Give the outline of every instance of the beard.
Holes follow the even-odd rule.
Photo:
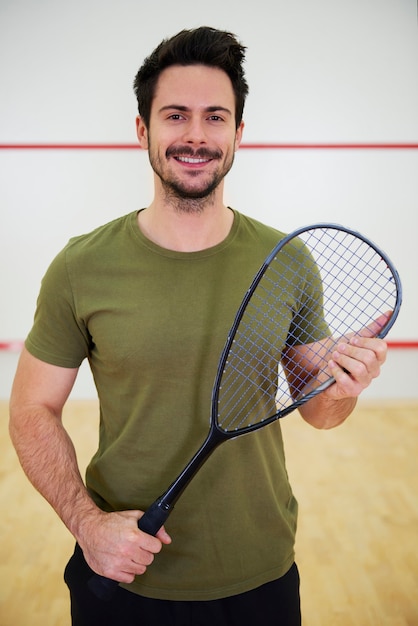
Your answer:
[[[160,179],[165,196],[165,200],[179,212],[186,213],[202,213],[205,207],[213,203],[215,191],[233,165],[234,159],[234,151],[225,158],[222,150],[212,150],[203,147],[194,150],[189,146],[172,146],[167,149],[164,161],[158,152],[153,150],[149,141],[149,159],[152,169]],[[219,165],[209,176],[200,171],[190,171],[183,177],[176,176],[169,167],[163,166],[169,159],[178,156],[183,156],[195,158],[216,160]]]

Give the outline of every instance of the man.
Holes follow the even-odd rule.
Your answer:
[[[221,446],[190,483],[166,524],[154,538],[139,530],[137,524],[143,512],[174,478],[202,442],[207,432],[211,390],[220,353],[236,310],[257,268],[283,234],[223,205],[224,178],[231,167],[243,133],[242,113],[248,89],[243,73],[244,47],[229,33],[205,27],[183,32],[160,44],[139,70],[134,84],[138,102],[137,135],[141,147],[148,150],[155,181],[155,196],[148,208],[116,220],[87,235],[73,239],[53,261],[43,281],[34,322],[19,362],[11,399],[11,435],[25,472],[38,490],[47,499],[78,542],[66,570],[74,625],[188,624],[193,625],[300,624],[298,572],[293,558],[297,506],[287,479],[279,424]],[[328,366],[337,383],[301,408],[302,417],[317,428],[330,428],[341,423],[354,408],[357,396],[378,374],[387,352],[384,341],[372,338],[360,338],[335,347]],[[101,418],[99,448],[88,467],[85,487],[78,469],[74,448],[61,422],[61,414],[83,359],[88,357],[98,392]],[[94,572],[121,582],[111,600],[98,599],[88,586]]]

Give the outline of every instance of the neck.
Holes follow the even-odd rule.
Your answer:
[[[224,205],[197,205],[195,200],[183,206],[172,204],[159,204],[154,201],[149,207],[138,214],[138,226],[146,237],[163,248],[185,252],[194,252],[212,247],[220,243],[228,236],[234,219],[233,212]]]

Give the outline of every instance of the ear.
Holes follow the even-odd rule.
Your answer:
[[[238,150],[241,143],[243,134],[244,127],[244,123],[242,120],[236,132],[235,143],[235,151],[237,151]]]
[[[141,147],[142,148],[146,150],[148,149],[148,131],[146,126],[141,117],[142,116],[137,116],[136,119],[136,131],[138,140]]]

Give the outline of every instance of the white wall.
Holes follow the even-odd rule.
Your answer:
[[[182,29],[205,24],[234,31],[248,48],[246,67],[251,91],[245,113],[245,143],[418,143],[418,47],[416,0],[258,0],[213,0],[208,5],[187,0],[148,3],[131,0],[73,0],[0,0],[0,144],[133,143],[136,104],[131,85],[138,67],[160,40]],[[418,231],[418,150],[241,150],[226,185],[226,200],[238,209],[285,231],[314,221],[333,220],[358,229],[382,246],[398,267],[404,287],[404,304],[390,339],[417,339],[416,322],[418,313],[416,235]],[[30,327],[40,280],[50,260],[72,235],[82,233],[112,218],[148,204],[152,194],[152,180],[146,153],[136,150],[0,150],[0,340],[23,339]],[[417,396],[418,351],[391,351],[383,377],[366,393],[373,396]],[[0,351],[0,397],[7,397],[17,356]],[[88,396],[94,393],[89,377],[83,373],[73,395]]]

